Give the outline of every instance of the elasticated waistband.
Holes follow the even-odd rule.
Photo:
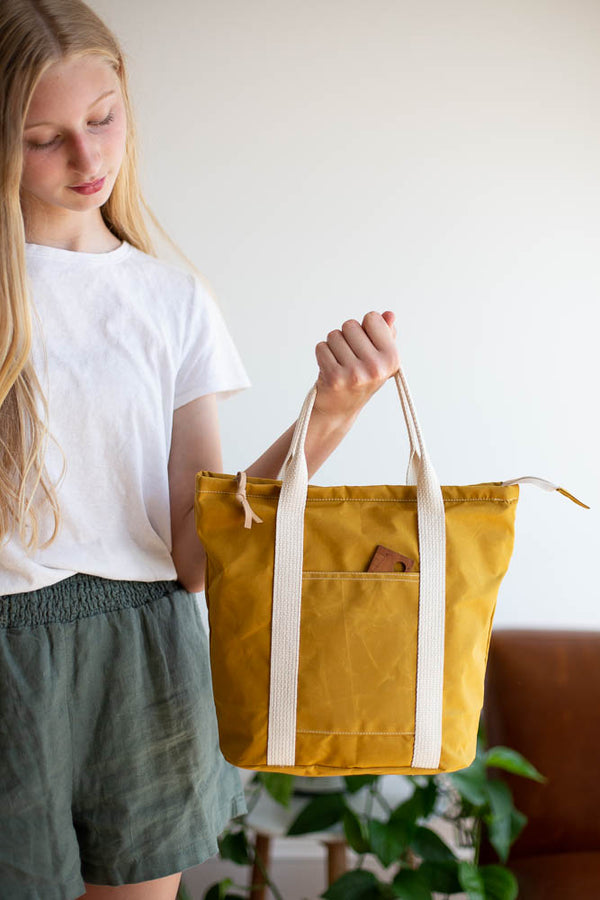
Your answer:
[[[51,623],[66,623],[100,613],[141,606],[184,588],[179,580],[156,581],[150,582],[115,580],[85,573],[76,574],[45,587],[27,592],[0,596],[0,628],[33,626]]]

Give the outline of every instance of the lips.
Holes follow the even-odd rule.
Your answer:
[[[70,186],[70,190],[71,189],[79,193],[86,194],[90,194],[94,193],[98,191],[103,187],[105,181],[106,175],[100,179],[94,182],[88,184],[77,186]]]
[[[103,180],[103,177],[90,182],[80,184],[71,186],[71,187],[76,188],[87,188],[91,187],[96,186]]]

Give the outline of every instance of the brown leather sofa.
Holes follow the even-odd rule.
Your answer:
[[[519,900],[600,900],[600,631],[494,629],[491,637],[485,684],[483,718],[489,746],[504,745],[519,751],[549,780],[541,783],[494,769],[490,773],[506,782],[511,789],[515,806],[528,816],[529,821],[511,848],[507,864],[519,880]],[[495,850],[484,839],[480,852],[480,863],[499,863]]]

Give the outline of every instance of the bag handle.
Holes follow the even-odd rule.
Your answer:
[[[296,717],[304,538],[304,514],[308,491],[308,473],[305,452],[305,440],[317,390],[316,382],[307,394],[297,421],[288,454],[280,472],[282,484],[278,500],[276,523],[271,636],[271,666],[267,758],[268,766],[295,766]],[[412,768],[438,769],[441,752],[445,618],[446,546],[445,513],[441,487],[426,450],[405,375],[400,366],[394,375],[407,427],[411,449],[406,477],[407,483],[416,483],[419,555],[419,597],[415,731]]]
[[[400,369],[393,375],[398,390],[410,443],[410,451],[405,480],[406,485],[416,484],[420,457],[420,448],[424,445],[416,417],[416,412],[412,403],[404,375],[400,376]],[[317,390],[316,381],[308,395],[302,408],[286,459],[282,465],[276,480],[282,480],[285,469],[292,455],[298,454],[300,441],[301,441],[303,450],[308,426],[303,432],[303,422],[305,418],[309,422]],[[415,432],[421,435],[420,440]]]

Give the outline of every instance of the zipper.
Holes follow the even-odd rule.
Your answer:
[[[518,478],[508,480],[498,483],[502,486],[507,486],[515,484],[530,483],[546,491],[552,491],[556,490],[577,504],[585,508],[590,509],[590,507],[576,498],[563,488],[550,482],[548,480],[532,476],[523,476]]]

